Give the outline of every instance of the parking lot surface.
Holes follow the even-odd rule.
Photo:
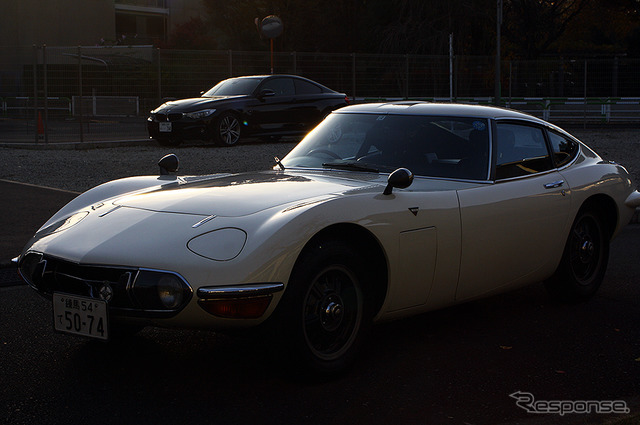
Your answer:
[[[613,243],[609,268],[600,292],[589,302],[571,305],[556,304],[549,299],[541,285],[409,319],[375,327],[370,341],[352,372],[329,382],[305,382],[287,374],[263,343],[249,335],[229,336],[211,332],[147,329],[125,343],[110,345],[53,333],[50,304],[14,278],[0,287],[0,401],[0,422],[11,424],[84,423],[99,424],[136,423],[140,424],[179,423],[236,424],[242,423],[461,424],[602,424],[614,418],[610,415],[546,415],[526,413],[509,395],[518,391],[531,393],[539,400],[624,400],[635,415],[640,410],[640,288],[636,282],[640,271],[640,225],[629,225]],[[14,257],[37,228],[75,193],[0,181],[0,195],[7,201],[0,221],[3,231],[0,259]]]

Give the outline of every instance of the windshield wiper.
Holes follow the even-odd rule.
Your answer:
[[[348,170],[355,171],[372,172],[379,173],[379,170],[368,164],[353,161],[349,162],[339,162],[323,163],[322,166],[326,168],[331,168]]]

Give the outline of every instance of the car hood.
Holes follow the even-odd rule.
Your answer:
[[[209,107],[223,101],[248,98],[248,95],[238,95],[236,96],[222,96],[206,97],[182,99],[166,102],[153,112],[165,112],[186,112],[193,111]]]
[[[364,180],[363,181],[329,177],[276,172],[264,172],[224,176],[181,184],[177,187],[165,188],[151,192],[131,195],[117,199],[114,203],[119,206],[153,211],[210,216],[231,217],[245,216],[266,209],[299,201],[304,202],[328,195],[330,196],[342,194],[350,190],[369,187],[373,190],[380,190],[380,184]]]

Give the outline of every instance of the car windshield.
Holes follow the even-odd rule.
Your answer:
[[[224,96],[243,95],[247,95],[251,94],[262,80],[261,78],[233,78],[222,81],[205,93],[204,92],[203,97]]]
[[[329,116],[300,142],[281,162],[286,168],[321,168],[373,172],[389,172],[402,167],[410,169],[415,175],[458,179],[487,180],[489,159],[489,122],[483,118],[349,113],[336,112]]]

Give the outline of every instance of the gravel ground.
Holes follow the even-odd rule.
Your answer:
[[[222,148],[195,144],[190,146],[175,148],[164,148],[151,143],[147,146],[136,146],[79,150],[36,150],[0,148],[0,179],[9,180],[80,192],[109,180],[136,175],[152,175],[158,173],[157,161],[167,153],[176,153],[180,160],[180,175],[208,174],[222,172],[238,172],[271,169],[274,164],[274,156],[283,157],[296,145],[292,141],[279,143],[244,143],[231,148]],[[600,154],[604,159],[616,161],[624,165],[633,177],[636,185],[640,186],[640,129],[575,129],[569,131]]]

